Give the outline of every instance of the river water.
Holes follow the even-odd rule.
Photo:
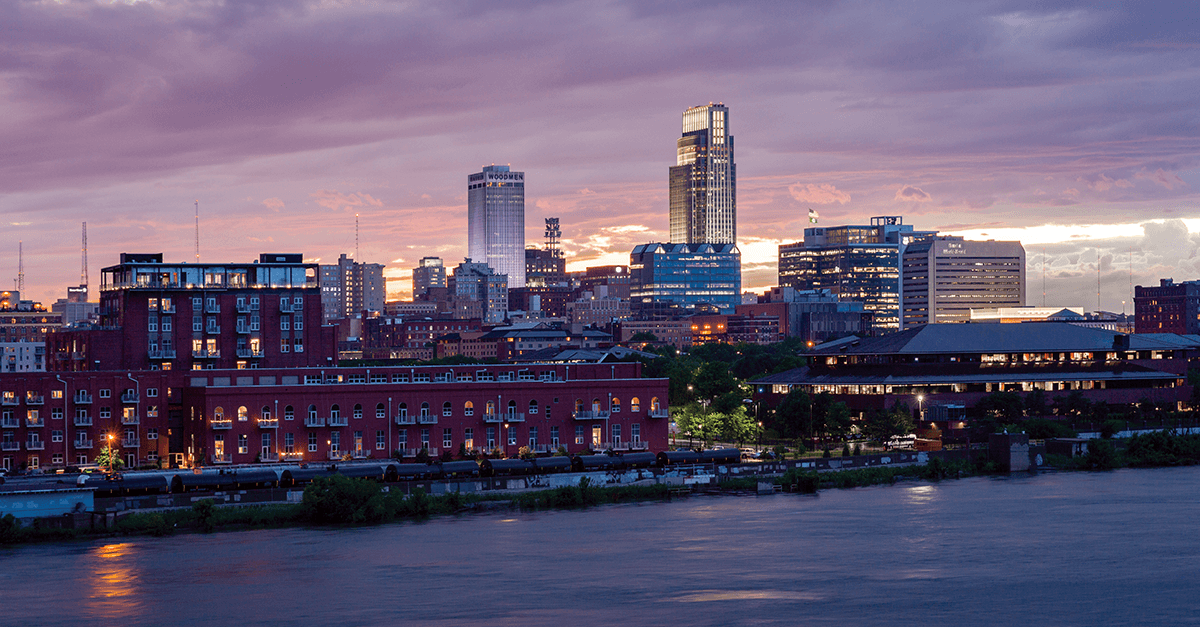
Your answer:
[[[572,511],[479,514],[359,529],[288,529],[34,546],[0,550],[0,617],[8,625],[664,625],[1193,624],[1200,621],[1200,467],[984,478],[824,492],[817,495],[709,496]]]

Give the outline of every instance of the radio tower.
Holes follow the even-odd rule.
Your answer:
[[[17,291],[23,293],[24,291],[24,281],[23,250],[23,241],[19,241],[19,259],[18,268]]]
[[[84,300],[87,301],[87,289],[89,284],[87,255],[88,251],[87,237],[86,220],[82,224],[82,246],[81,251],[82,255],[81,262],[81,281],[80,286],[84,288]]]
[[[355,220],[356,220],[355,225],[356,228],[355,233],[356,238],[355,247],[355,261],[360,262],[361,260],[359,250],[359,214],[356,213]]]
[[[195,202],[195,262],[200,263],[200,238],[198,206],[198,198]]]
[[[551,253],[554,258],[559,258],[563,255],[559,245],[559,239],[561,236],[561,232],[559,224],[559,218],[554,218],[545,218],[545,231],[544,235],[546,242],[545,249]]]

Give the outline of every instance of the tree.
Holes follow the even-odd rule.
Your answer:
[[[97,465],[105,469],[119,470],[124,465],[116,450],[105,444],[101,449],[96,458]]]
[[[1049,409],[1045,392],[1041,389],[1036,389],[1025,396],[1024,405],[1026,413],[1031,416],[1044,416],[1049,413]]]
[[[873,412],[868,417],[863,427],[863,431],[872,439],[882,443],[889,441],[893,436],[904,435],[913,432],[914,425],[911,413],[904,404],[896,403],[891,409],[880,412]]]
[[[1014,392],[1005,392],[997,391],[984,397],[976,404],[976,408],[984,417],[998,418],[1013,422],[1018,420],[1023,416],[1024,404],[1020,396]]]
[[[775,410],[772,418],[768,421],[770,426],[776,430],[782,437],[789,439],[796,438],[806,432],[811,408],[811,398],[805,391],[797,389],[790,392]]]
[[[716,361],[709,361],[702,365],[696,375],[694,385],[697,398],[704,399],[713,399],[731,392],[736,392],[741,388],[731,372],[727,364]]]
[[[1058,415],[1064,415],[1081,416],[1087,414],[1090,408],[1090,403],[1080,390],[1074,390],[1064,397],[1061,396],[1055,399],[1055,405]]]
[[[650,332],[642,331],[631,336],[629,341],[637,343],[649,343],[658,342],[657,336]]]

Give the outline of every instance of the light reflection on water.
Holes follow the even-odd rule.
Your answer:
[[[1056,624],[1176,624],[1193,622],[1200,607],[1192,588],[1200,578],[1200,537],[1193,521],[1200,519],[1200,468],[984,478],[824,492],[817,496],[705,497],[577,511],[483,514],[356,529],[288,529],[0,549],[0,586],[5,624],[234,625],[560,625],[897,624],[905,625],[1028,622]]]

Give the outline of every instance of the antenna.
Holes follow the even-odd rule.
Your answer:
[[[1045,247],[1043,247],[1043,258],[1042,269],[1043,287],[1043,291],[1042,306],[1045,307],[1046,305],[1046,267],[1047,261],[1046,256]]]
[[[551,253],[553,257],[557,258],[562,256],[562,252],[559,246],[559,239],[561,236],[560,222],[558,217],[545,219],[545,234],[546,245],[545,249]]]
[[[1096,263],[1097,294],[1097,306],[1096,310],[1098,313],[1101,309],[1100,282],[1101,278],[1100,271],[1100,252],[1097,246],[1096,251],[1097,256]]]
[[[200,238],[199,219],[198,198],[195,202],[195,262],[200,263]]]
[[[88,262],[87,257],[88,251],[87,234],[86,221],[82,222],[81,273],[81,281],[80,285],[84,288],[84,300],[87,301],[86,294],[87,288],[89,284],[88,269]]]
[[[355,245],[355,262],[360,262],[361,261],[359,249],[359,215],[360,214],[356,213],[355,218],[355,234],[356,238]]]
[[[17,286],[16,288],[18,292],[24,292],[24,281],[25,283],[23,260],[23,241],[19,241],[19,258],[18,271]]]

